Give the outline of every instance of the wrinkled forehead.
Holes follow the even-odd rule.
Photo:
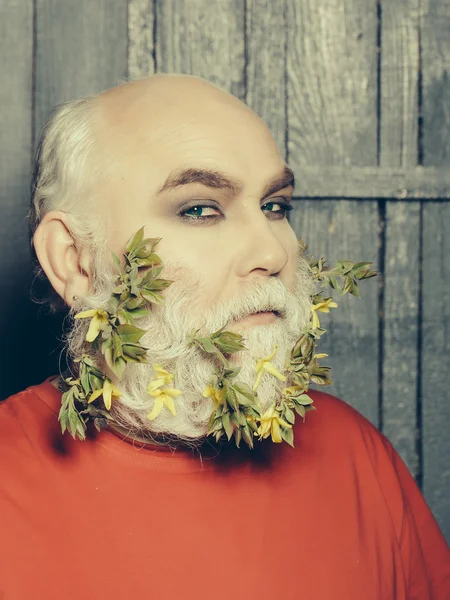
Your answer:
[[[159,188],[173,171],[191,168],[203,168],[224,171],[239,180],[255,180],[280,171],[282,160],[275,142],[266,124],[248,107],[235,98],[221,91],[209,90],[205,93],[182,93],[176,90],[171,93],[155,94],[149,91],[120,98],[107,98],[100,106],[97,134],[103,157],[113,176],[125,178],[151,175],[155,188]]]

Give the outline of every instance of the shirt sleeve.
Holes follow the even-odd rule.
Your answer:
[[[408,600],[450,600],[450,551],[438,525],[416,483],[400,456],[386,438],[382,436],[383,442],[392,462],[401,490],[403,507],[399,538],[399,542],[404,564],[408,579]]]

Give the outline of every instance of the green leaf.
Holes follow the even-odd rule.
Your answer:
[[[344,275],[350,272],[354,264],[353,261],[345,260],[341,260],[336,263],[335,270]]]
[[[106,308],[107,312],[113,315],[115,314],[119,305],[119,300],[116,298],[112,296],[108,301]]]
[[[112,256],[113,262],[117,270],[120,272],[122,266],[119,257],[114,253],[112,253]]]
[[[154,280],[158,278],[164,268],[161,266],[151,266],[151,268],[147,271],[143,277],[141,284],[143,288],[144,287],[151,286]]]
[[[306,394],[302,394],[301,396],[297,397],[295,397],[295,402],[304,406],[309,405],[313,403],[313,399],[309,396]]]
[[[242,336],[233,332],[226,331],[220,334],[220,335],[214,342],[219,349],[223,352],[227,353],[231,353],[241,351],[247,349],[242,340]]]
[[[143,291],[141,291],[141,295],[146,301],[151,303],[154,304],[160,304],[164,302],[164,298],[159,294],[157,294],[147,290]]]
[[[299,416],[300,415],[303,419],[303,420],[305,419],[306,409],[304,406],[300,405],[295,405],[295,410]]]
[[[125,304],[126,309],[127,309],[132,312],[140,307],[145,304],[145,299],[139,296],[140,297],[135,297],[128,299],[126,303]]]
[[[122,357],[123,356],[121,340],[117,334],[113,332],[112,334],[113,350],[112,358],[113,362],[116,362],[118,358]]]
[[[233,426],[230,420],[230,416],[229,413],[225,413],[222,418],[223,427],[227,436],[228,440],[230,440],[233,434]]]
[[[226,399],[228,403],[234,411],[238,411],[239,410],[237,397],[235,392],[232,387],[229,387],[226,394]]]
[[[139,267],[143,267],[160,266],[162,263],[161,259],[157,254],[153,253],[152,252],[149,256],[145,257],[140,257],[135,260],[135,265],[136,263]]]
[[[122,347],[123,353],[123,358],[127,361],[143,363],[147,362],[147,358],[146,354],[148,349],[135,345],[127,344]]]
[[[99,377],[95,376],[97,375],[90,374],[89,377],[89,382],[91,390],[94,391],[102,388],[104,383],[104,380]]]
[[[75,440],[78,436],[81,439],[85,439],[85,434],[86,426],[83,420],[74,406],[73,403],[70,403],[68,409],[68,425],[67,429]]]
[[[116,331],[122,343],[135,343],[139,341],[146,332],[146,330],[140,328],[133,325],[127,324],[122,324],[117,327]]]
[[[198,342],[205,352],[210,353],[208,354],[213,354],[217,353],[217,349],[215,345],[213,344],[209,338],[197,338]]]
[[[234,436],[235,438],[235,442],[237,447],[239,449],[242,436],[242,432],[241,429],[236,429],[235,432]]]
[[[142,241],[144,236],[144,227],[141,227],[128,241],[126,247],[126,252],[128,253],[132,253],[138,248]]]
[[[232,379],[238,376],[241,370],[241,367],[236,367],[234,368],[224,368],[223,373],[223,377],[228,379]]]
[[[160,278],[152,280],[150,283],[148,283],[144,286],[141,287],[147,291],[155,292],[160,291],[161,291],[169,287],[173,282],[172,280],[168,280]]]
[[[312,382],[322,386],[330,385],[333,383],[330,377],[326,376],[323,376],[311,375],[311,380]]]
[[[242,437],[249,447],[253,449],[254,445],[253,444],[253,436],[250,431],[248,427],[244,427],[246,428],[242,428]]]
[[[240,425],[240,418],[239,420],[240,415],[238,412],[234,411],[233,410],[230,414],[230,419],[233,425],[238,428]]]
[[[342,291],[342,287],[335,276],[330,276],[328,279],[329,284],[332,289],[335,289],[339,291]]]
[[[120,357],[111,365],[113,366],[110,367],[114,374],[120,379],[121,379],[124,373],[126,366],[126,362],[124,358]]]
[[[150,238],[146,238],[134,249],[134,253],[137,259],[145,259],[149,257],[152,253],[154,245],[154,241]]]
[[[286,421],[290,424],[294,424],[295,420],[295,415],[293,411],[288,407],[286,406],[285,410],[284,411],[284,417]]]
[[[247,426],[247,420],[245,415],[243,412],[239,412],[238,417],[240,427],[241,426]]]
[[[288,428],[281,428],[281,435],[282,439],[290,445],[290,446],[294,448],[294,437],[293,430],[292,428],[286,429]]]
[[[149,316],[150,312],[150,311],[144,308],[142,308],[138,307],[138,308],[126,311],[127,312],[129,316],[131,316],[133,320],[139,318],[141,318]]]
[[[81,381],[81,385],[83,389],[85,395],[88,395],[90,391],[90,385],[89,374],[86,368],[85,367],[82,371],[80,379]]]

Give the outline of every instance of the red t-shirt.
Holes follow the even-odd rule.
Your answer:
[[[57,420],[60,394],[48,380],[5,401],[0,408],[1,471],[0,476],[0,596],[1,600],[106,599],[145,598],[159,600],[261,600],[279,598],[285,600],[421,600],[450,598],[450,569],[448,548],[412,477],[388,441],[354,409],[327,394],[313,392],[317,411],[308,413],[305,422],[296,425],[296,449],[284,444],[257,444],[265,453],[238,452],[224,457],[203,457],[203,461],[189,450],[173,451],[125,441],[117,434],[107,430],[85,442],[75,441],[67,434],[62,437]]]

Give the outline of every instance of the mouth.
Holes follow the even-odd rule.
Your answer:
[[[280,312],[276,310],[263,310],[247,314],[246,316],[233,320],[233,323],[246,324],[252,325],[261,324],[267,324],[274,323],[278,318],[282,316]]]

